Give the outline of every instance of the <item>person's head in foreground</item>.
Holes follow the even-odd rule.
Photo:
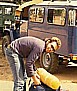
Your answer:
[[[53,38],[46,38],[45,41],[46,46],[45,49],[46,47],[46,52],[54,52],[61,47],[61,40],[60,39],[56,37],[51,37]]]

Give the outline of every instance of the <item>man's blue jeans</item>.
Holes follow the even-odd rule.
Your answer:
[[[14,91],[27,91],[25,90],[24,89],[24,84],[26,81],[26,77],[24,77],[25,72],[26,74],[24,66],[23,58],[16,53],[11,49],[10,48],[6,48],[5,53],[6,57],[8,60],[13,74],[14,80]],[[26,75],[25,74],[25,76],[26,76]]]

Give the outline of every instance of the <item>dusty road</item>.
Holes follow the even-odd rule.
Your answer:
[[[68,67],[62,66],[59,68],[59,72],[57,74],[53,74],[56,76],[61,80],[69,80],[75,82],[77,82],[77,67]]]

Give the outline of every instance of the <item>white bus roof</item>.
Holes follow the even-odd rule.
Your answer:
[[[11,3],[4,2],[0,2],[0,6],[14,6],[14,7],[18,6],[18,5]]]
[[[69,6],[77,6],[77,1],[70,1],[72,2],[64,1],[53,1],[55,2],[49,1],[44,1],[41,3],[35,5],[41,5],[45,6],[48,5],[46,6],[53,5],[54,6],[55,5],[59,6],[57,5],[64,5],[62,6],[66,5],[65,6],[71,5]]]

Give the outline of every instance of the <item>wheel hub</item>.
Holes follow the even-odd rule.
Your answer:
[[[51,58],[50,54],[48,53],[47,53],[43,55],[43,63],[44,67],[48,68],[50,66]]]

